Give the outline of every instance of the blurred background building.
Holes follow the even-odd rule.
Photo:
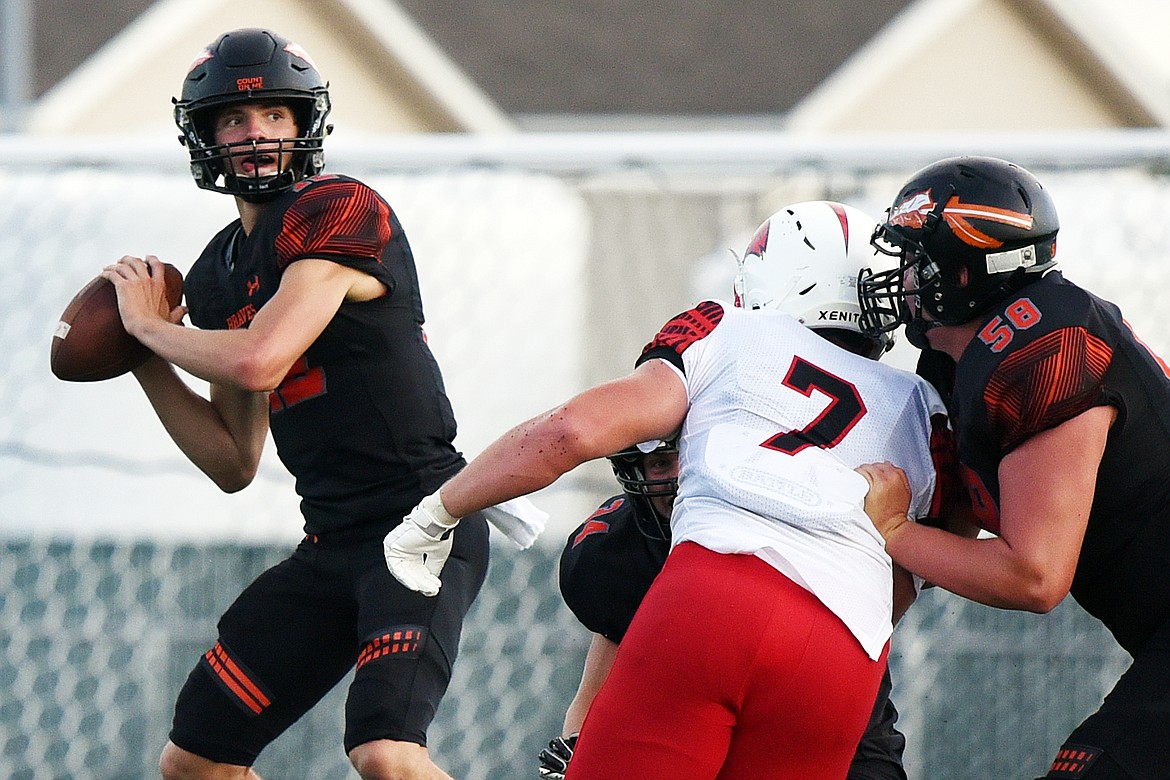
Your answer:
[[[214,619],[242,585],[299,539],[300,519],[290,480],[271,451],[255,485],[224,497],[175,450],[130,377],[76,386],[53,379],[46,363],[56,317],[76,290],[121,254],[156,254],[186,271],[210,234],[235,216],[231,200],[194,187],[171,117],[171,99],[195,54],[225,29],[270,26],[305,46],[331,84],[335,131],[326,146],[330,169],[356,175],[380,190],[400,215],[418,260],[430,336],[461,425],[458,444],[470,457],[505,428],[598,381],[622,374],[665,319],[703,297],[729,298],[735,259],[760,221],[789,201],[833,197],[879,215],[909,172],[940,157],[969,152],[1007,157],[1034,170],[1052,191],[1062,215],[1061,262],[1068,276],[1122,305],[1128,319],[1154,350],[1170,354],[1160,292],[1170,275],[1170,132],[1169,5],[1159,0],[825,0],[815,3],[570,0],[0,0],[0,269],[0,540],[0,776],[124,780],[154,776],[174,694],[194,660],[214,639]],[[1046,617],[999,612],[930,592],[898,628],[891,657],[912,780],[1030,777],[1042,774],[1064,735],[1098,704],[1128,659],[1070,600]],[[556,558],[565,533],[617,488],[605,463],[584,467],[535,497],[554,517],[532,551],[496,544],[489,582],[472,612],[453,686],[432,733],[435,757],[460,780],[534,777],[534,753],[558,730],[588,642],[556,591]],[[340,746],[340,690],[263,754],[258,769],[268,777],[353,778]],[[901,343],[891,359],[912,366],[915,350]]]
[[[323,64],[334,85],[338,131],[348,135],[423,132],[504,132],[522,130],[766,129],[820,134],[961,131],[1035,131],[1165,127],[1169,117],[1170,57],[1162,43],[1170,8],[1159,0],[835,0],[808,4],[737,0],[731,3],[494,0],[158,0],[3,0],[5,126],[38,134],[156,135],[170,128],[169,100],[180,74],[203,45],[230,27],[268,24],[302,44]]]

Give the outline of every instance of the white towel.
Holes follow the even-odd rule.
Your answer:
[[[521,497],[498,504],[483,511],[487,520],[505,535],[521,549],[528,549],[544,529],[549,515],[534,505],[527,498]]]

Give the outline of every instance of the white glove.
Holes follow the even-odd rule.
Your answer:
[[[406,517],[401,524],[390,531],[384,539],[384,554],[388,569],[403,585],[426,596],[436,596],[441,586],[439,575],[451,551],[453,540],[452,531],[460,520],[447,513],[437,491],[423,499]]]

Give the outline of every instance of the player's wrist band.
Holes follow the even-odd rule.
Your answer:
[[[423,499],[419,506],[430,521],[423,531],[431,536],[437,537],[458,525],[459,519],[450,514],[443,504],[439,492],[437,490]]]

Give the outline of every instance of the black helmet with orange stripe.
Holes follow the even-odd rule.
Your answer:
[[[1013,163],[991,157],[965,156],[943,159],[916,172],[901,189],[871,239],[876,249],[900,258],[899,268],[881,273],[863,273],[858,280],[863,332],[875,333],[906,323],[908,339],[921,348],[925,331],[934,324],[953,325],[968,322],[1055,266],[1055,246],[1059,223],[1053,199],[1032,173]]]

